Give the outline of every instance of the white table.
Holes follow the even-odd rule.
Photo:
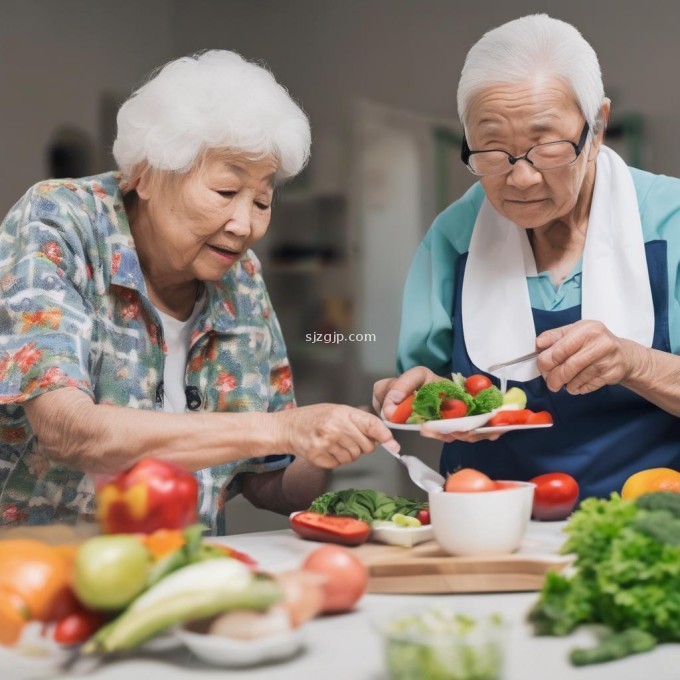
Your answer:
[[[536,600],[536,593],[515,593],[510,594],[440,595],[365,595],[353,613],[317,619],[305,625],[306,650],[298,656],[281,663],[245,669],[217,669],[198,662],[186,651],[178,650],[153,657],[138,656],[105,664],[84,676],[96,680],[165,680],[226,677],[236,680],[386,680],[387,676],[383,656],[382,641],[373,624],[376,619],[404,609],[443,601],[460,610],[478,615],[499,611],[510,625],[504,680],[680,680],[680,644],[662,645],[652,652],[601,665],[573,668],[566,657],[571,647],[592,642],[587,633],[579,633],[567,638],[534,637],[524,619],[528,610]],[[253,555],[264,570],[279,571],[299,566],[304,556],[321,544],[301,540],[288,530],[226,537],[222,542]],[[520,551],[528,553],[556,553],[562,540],[561,531],[563,523],[532,523]],[[13,677],[4,663],[0,676],[9,680]]]

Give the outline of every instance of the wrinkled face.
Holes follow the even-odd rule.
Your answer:
[[[559,79],[536,79],[517,84],[498,84],[483,90],[472,99],[468,118],[467,135],[469,147],[475,151],[501,149],[515,156],[523,156],[533,145],[567,139],[577,144],[585,120],[569,88]],[[601,133],[593,143],[590,135],[580,156],[572,165],[539,171],[524,160],[517,162],[507,174],[480,177],[480,181],[490,202],[498,212],[520,226],[531,228],[544,226],[569,216],[576,206],[589,173],[594,178],[594,159],[602,139]]]
[[[270,157],[256,161],[240,156],[227,157],[216,154],[209,154],[202,166],[181,178],[146,187],[141,182],[137,189],[140,199],[145,201],[148,228],[147,241],[153,244],[152,260],[155,268],[162,269],[169,278],[215,281],[220,279],[251,245],[264,236],[270,222],[274,177],[277,167],[276,161]]]

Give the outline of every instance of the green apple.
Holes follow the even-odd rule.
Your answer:
[[[79,600],[87,607],[104,610],[119,610],[124,608],[145,589],[147,577],[152,563],[151,554],[138,538],[130,535],[111,535],[92,538],[85,542],[78,551],[74,566],[74,590]]]
[[[517,387],[513,387],[506,391],[503,397],[503,405],[508,405],[510,404],[517,405],[520,410],[526,408],[527,402],[527,397],[525,392],[521,389]]]

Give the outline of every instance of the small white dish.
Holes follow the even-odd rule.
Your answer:
[[[304,639],[299,628],[283,633],[268,636],[252,640],[242,640],[190,631],[183,627],[179,627],[176,634],[179,638],[191,651],[199,659],[213,665],[228,667],[242,667],[284,660],[296,654],[304,645]]]
[[[480,427],[475,430],[476,433],[485,434],[497,434],[515,431],[520,431],[532,429],[549,428],[553,426],[553,422],[548,424],[522,424],[498,426]]]
[[[385,522],[377,521],[372,524],[372,532],[369,540],[381,543],[409,548],[434,538],[434,532],[431,524],[414,527],[401,527],[392,522]]]

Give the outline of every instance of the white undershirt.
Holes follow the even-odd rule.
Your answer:
[[[190,345],[193,323],[200,312],[204,302],[204,296],[200,296],[195,305],[190,317],[185,321],[181,321],[156,309],[163,325],[163,335],[167,350],[165,358],[163,383],[164,395],[164,412],[186,412],[185,376],[187,360]]]

